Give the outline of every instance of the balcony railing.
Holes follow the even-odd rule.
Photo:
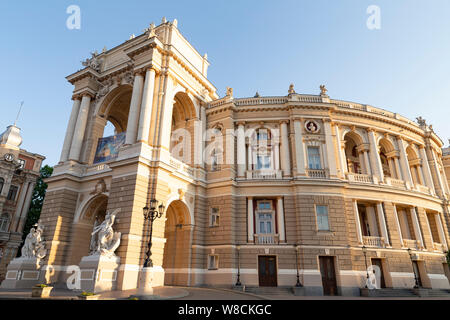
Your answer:
[[[254,240],[255,244],[275,244],[279,243],[279,235],[277,234],[255,234],[254,236]]]
[[[307,169],[306,171],[307,175],[309,178],[318,179],[325,179],[327,178],[327,174],[326,170],[322,169]]]
[[[383,237],[369,236],[363,236],[363,243],[365,246],[374,247],[384,247],[385,242]]]
[[[172,157],[170,159],[170,165],[180,172],[186,174],[190,176],[193,176],[194,174],[194,169],[177,159],[176,159]]]
[[[403,239],[403,246],[409,248],[419,250],[420,246],[420,244],[418,240],[408,239]]]
[[[405,189],[406,187],[405,181],[397,179],[390,177],[386,177],[385,180],[386,180],[386,184],[396,188]]]
[[[373,176],[364,174],[348,173],[347,175],[349,182],[365,183],[369,184],[373,184],[374,182]]]
[[[260,180],[269,179],[282,179],[282,175],[280,170],[276,171],[277,170],[255,170],[253,171],[247,171],[247,179],[262,179]]]

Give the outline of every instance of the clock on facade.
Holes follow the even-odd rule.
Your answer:
[[[12,162],[14,159],[15,158],[13,154],[8,153],[4,155],[4,159],[9,162]]]

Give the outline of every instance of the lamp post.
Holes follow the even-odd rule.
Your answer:
[[[363,245],[362,247],[362,251],[364,255],[364,258],[366,270],[366,279],[365,288],[368,288],[367,284],[369,280],[369,276],[367,262],[366,254],[367,252],[367,247]]]
[[[236,246],[238,257],[238,270],[236,286],[241,286],[240,277],[240,247],[241,249],[240,245],[238,245]]]
[[[415,281],[415,284],[413,288],[416,289],[420,288],[419,287],[418,276],[417,278],[415,267],[414,269],[414,264],[412,256],[412,250],[413,249],[409,248],[407,250],[410,257],[410,259],[412,264]]]
[[[145,221],[149,221],[150,225],[150,232],[147,252],[146,253],[146,259],[144,263],[144,268],[149,267],[153,267],[153,264],[151,258],[152,237],[153,225],[154,220],[161,217],[165,211],[165,207],[163,203],[161,203],[158,207],[158,200],[154,199],[150,199],[150,207],[146,206],[143,208],[143,212]]]
[[[303,286],[300,281],[299,272],[298,255],[299,248],[298,244],[295,244],[294,247],[295,247],[296,257],[296,276],[297,278],[296,287],[303,287]]]

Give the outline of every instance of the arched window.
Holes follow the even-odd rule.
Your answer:
[[[8,214],[7,213],[3,213],[0,217],[0,231],[2,232],[6,232],[8,231],[10,219]]]

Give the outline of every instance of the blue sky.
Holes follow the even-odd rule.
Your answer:
[[[303,1],[298,0],[276,1],[231,0],[225,1],[144,1],[140,0],[114,1],[79,1],[75,0],[17,1],[3,0],[0,4],[0,36],[2,43],[0,54],[1,73],[0,82],[0,130],[13,123],[21,101],[26,101],[18,123],[24,139],[22,148],[47,156],[46,164],[54,165],[58,162],[72,105],[70,98],[73,89],[64,77],[82,68],[80,61],[86,59],[93,50],[101,51],[104,46],[111,48],[127,40],[133,33],[137,35],[153,21],[158,25],[164,15],[169,20],[177,19],[179,29],[201,54],[207,53],[211,64],[208,77],[217,88],[220,96],[224,95],[226,86],[234,87],[234,97],[253,96],[257,90],[262,95],[286,95],[290,83],[294,83],[297,93],[318,94],[320,83],[327,86],[330,97],[368,104],[401,114],[413,120],[420,114],[430,123],[447,146],[450,136],[449,111],[450,91],[450,0],[420,1],[416,0],[376,1],[355,0]],[[81,9],[81,30],[69,30],[66,26],[67,15],[66,10],[69,5],[78,5]],[[369,30],[365,24],[369,16],[366,12],[368,5],[377,5],[381,10],[381,30]]]

